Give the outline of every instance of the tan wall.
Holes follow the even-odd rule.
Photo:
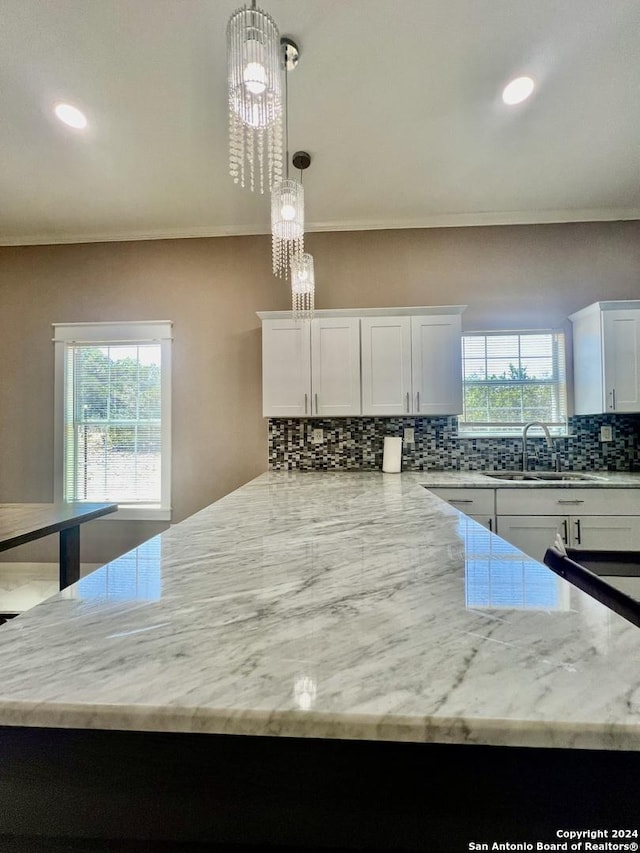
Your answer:
[[[287,285],[271,276],[268,236],[11,248],[0,248],[0,501],[47,501],[52,498],[53,394],[52,322],[166,319],[174,320],[173,455],[173,521],[179,521],[266,469],[266,425],[261,416],[260,335],[256,311],[289,307]],[[640,222],[361,232],[308,234],[306,247],[315,255],[318,308],[445,304],[469,304],[462,321],[466,329],[562,326],[568,313],[598,299],[640,298]],[[83,560],[105,561],[159,530],[161,526],[103,520],[89,524],[83,532]],[[12,559],[52,559],[54,542],[10,551]]]
[[[2,377],[0,388],[0,501],[50,501],[53,493],[53,367],[52,322],[151,319],[168,319],[174,322],[173,369],[173,521],[179,521],[267,469],[266,423],[261,417],[261,338],[256,309],[288,306],[286,284],[270,275],[270,240],[261,238],[164,241],[10,248],[0,249],[0,361]],[[102,520],[82,527],[82,557],[89,562],[103,562],[167,526]],[[43,541],[4,554],[4,559],[55,559],[55,542]]]
[[[561,327],[568,314],[597,300],[640,298],[640,221],[626,222],[408,230],[400,231],[325,233],[309,234],[306,247],[314,254],[317,284],[317,307],[380,307],[394,305],[468,304],[468,309],[463,315],[463,328],[469,331],[502,328],[524,328]]]

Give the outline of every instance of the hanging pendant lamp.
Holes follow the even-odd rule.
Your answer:
[[[272,189],[271,202],[272,246],[272,262],[274,275],[287,277],[291,266],[292,259],[304,251],[304,192],[301,182],[288,178],[277,183]]]
[[[291,262],[292,311],[294,319],[310,319],[314,311],[315,281],[314,274],[314,264],[312,255],[307,253],[295,255]]]
[[[229,171],[234,181],[244,187],[247,182],[252,192],[257,187],[262,194],[266,185],[269,190],[282,177],[282,73],[281,42],[278,28],[271,16],[257,8],[253,0],[251,7],[244,6],[233,13],[227,26],[228,92],[229,116]]]

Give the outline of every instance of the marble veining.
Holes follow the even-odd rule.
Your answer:
[[[428,492],[425,474],[269,472],[0,628],[0,725],[15,725],[488,744],[640,750],[640,633],[638,629]],[[454,485],[451,478],[431,485]]]

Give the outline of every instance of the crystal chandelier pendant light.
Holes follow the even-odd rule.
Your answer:
[[[287,178],[273,186],[271,198],[272,250],[272,262],[274,275],[287,277],[291,266],[292,258],[304,252],[304,191],[301,183],[294,179]]]
[[[257,8],[254,0],[251,7],[241,7],[231,17],[227,26],[228,88],[229,118],[229,171],[234,181],[244,187],[247,182],[252,192],[257,187],[262,194],[266,185],[269,191],[282,176],[282,75],[281,42],[278,29],[274,21],[268,14]]]
[[[295,255],[291,262],[292,309],[294,319],[309,319],[313,316],[315,291],[314,264],[312,255],[306,253]]]

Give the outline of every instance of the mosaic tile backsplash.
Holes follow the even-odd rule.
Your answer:
[[[403,446],[402,470],[474,470],[516,469],[522,466],[522,442],[520,438],[458,438],[456,417],[394,418],[355,417],[352,418],[270,419],[268,438],[269,466],[271,470],[369,470],[382,469],[383,438],[388,435],[402,436],[405,428],[414,428],[415,444]],[[529,469],[555,469],[580,471],[601,470],[621,471],[640,470],[640,415],[594,415],[569,417],[569,437],[554,439],[554,450],[547,449],[545,442],[532,431],[529,437]],[[601,425],[611,425],[613,440],[605,443],[600,441]],[[312,440],[313,429],[323,429],[323,442],[315,445]]]

